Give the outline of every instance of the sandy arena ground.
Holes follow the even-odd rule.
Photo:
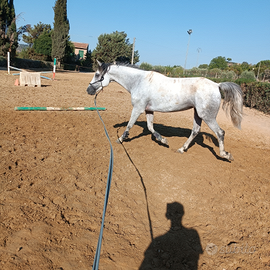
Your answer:
[[[163,114],[155,112],[155,129],[169,140],[169,148],[157,143],[146,128],[146,118],[142,114],[131,131],[129,140],[120,145],[116,143],[117,137],[122,134],[129,119],[132,107],[129,93],[113,82],[97,97],[97,105],[108,110],[100,112],[113,144],[114,162],[112,183],[105,224],[99,270],[146,269],[194,269],[239,270],[270,269],[270,220],[270,117],[254,110],[246,108],[241,130],[236,130],[221,109],[218,118],[218,123],[226,131],[225,149],[233,154],[235,161],[229,162],[219,157],[217,141],[211,130],[203,123],[201,132],[187,152],[182,155],[175,151],[183,145],[192,130],[193,111]],[[63,107],[94,106],[93,97],[86,94],[86,88],[93,75],[84,73],[58,72],[55,81],[43,80],[40,88],[14,86],[15,76],[7,75],[7,71],[0,70],[0,161],[0,269],[42,270],[47,269],[91,269],[98,239],[109,163],[110,148],[101,122],[96,111],[66,112],[31,112],[13,111],[16,106],[59,106]]]

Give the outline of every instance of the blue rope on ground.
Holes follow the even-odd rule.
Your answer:
[[[109,168],[108,172],[106,189],[105,196],[103,211],[102,220],[99,237],[97,247],[92,270],[98,270],[99,264],[100,255],[102,240],[104,224],[105,217],[106,211],[109,195],[111,183],[113,168],[113,150],[111,142],[107,131],[104,123],[100,115],[98,110],[99,109],[96,109],[100,119],[102,121],[104,128],[105,133],[110,145],[110,157]],[[94,101],[96,108],[97,108],[96,103],[96,96],[94,100]]]

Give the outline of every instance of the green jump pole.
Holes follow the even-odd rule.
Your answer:
[[[69,107],[65,108],[61,107],[15,107],[15,110],[20,111],[92,111],[96,110],[105,111],[106,109],[107,108],[101,107]]]

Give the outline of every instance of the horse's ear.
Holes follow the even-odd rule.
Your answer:
[[[102,63],[98,60],[96,60],[99,66],[101,67]]]

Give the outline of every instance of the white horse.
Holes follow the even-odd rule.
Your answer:
[[[153,125],[154,112],[172,112],[186,110],[194,107],[194,122],[192,131],[190,136],[181,148],[176,151],[183,153],[186,151],[192,141],[200,131],[202,119],[216,135],[219,142],[220,156],[229,160],[233,160],[232,155],[224,150],[224,138],[225,132],[219,126],[216,120],[221,101],[220,89],[224,94],[224,100],[222,108],[225,110],[229,109],[231,119],[233,124],[240,129],[242,118],[243,98],[240,86],[232,82],[216,83],[205,78],[170,78],[156,72],[150,71],[145,71],[127,65],[107,64],[98,62],[98,69],[95,74],[87,89],[88,94],[92,95],[96,94],[105,87],[108,86],[110,82],[115,81],[125,88],[131,95],[131,99],[133,108],[129,122],[124,133],[118,140],[119,143],[128,138],[129,131],[135,123],[139,116],[144,112],[146,113],[147,122],[147,126],[150,132],[154,135],[156,139],[164,144],[168,144],[167,139],[162,137],[159,133],[154,130]]]

